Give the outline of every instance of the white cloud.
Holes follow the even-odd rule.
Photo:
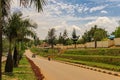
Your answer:
[[[106,1],[115,2],[120,2],[120,0],[108,0]]]
[[[77,30],[76,31],[76,34],[79,35],[83,32],[81,28],[79,26],[73,25],[68,25],[65,21],[60,24],[54,27],[56,30],[58,36],[61,31],[62,34],[65,29],[66,29],[69,37],[71,37],[73,29]]]
[[[85,25],[87,29],[89,29],[95,25],[97,25],[97,26],[106,30],[110,33],[114,31],[118,25],[117,21],[114,19],[106,17],[98,17],[95,21],[89,22]]]
[[[50,2],[57,3],[56,0],[49,0]]]
[[[120,4],[116,5],[120,7]]]
[[[38,13],[34,10],[32,8],[28,8],[24,9],[22,7],[18,8],[19,4],[17,4],[17,2],[16,3],[12,5],[12,9],[13,11],[16,10],[22,10],[24,15],[22,16],[28,16],[29,14],[29,18],[30,18],[35,21],[38,25],[38,27],[36,31],[37,31],[37,35],[41,38],[39,39],[45,39],[45,38],[47,35],[48,30],[53,27],[56,29],[56,34],[59,35],[59,33],[64,31],[64,29],[67,29],[69,36],[71,36],[73,28],[75,28],[78,35],[82,35],[86,29],[90,29],[92,27],[96,24],[100,27],[105,29],[111,32],[115,30],[115,28],[117,25],[117,23],[115,19],[106,17],[91,16],[85,17],[77,17],[71,16],[75,14],[75,10],[76,11],[80,13],[83,13],[88,11],[93,12],[99,10],[102,12],[100,13],[107,13],[107,11],[103,10],[103,9],[107,7],[107,5],[103,6],[99,6],[91,8],[91,9],[83,4],[79,5],[80,4],[75,4],[75,5],[67,3],[59,2],[56,1],[58,0],[48,0],[50,1],[54,4],[47,4],[46,8],[45,6],[44,8],[44,12]],[[14,1],[18,1],[19,0],[14,0]],[[76,22],[79,22],[77,25]],[[81,22],[84,21],[84,23]],[[91,22],[88,22],[89,20]],[[68,23],[71,22],[73,23]],[[86,24],[87,21],[88,23]],[[56,15],[58,16],[55,16]]]
[[[92,12],[96,11],[101,10],[107,7],[107,5],[102,6],[92,7],[90,10],[90,12]]]
[[[107,11],[103,10],[102,9],[101,13],[105,14],[109,13]]]

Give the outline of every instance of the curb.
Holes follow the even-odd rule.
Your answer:
[[[120,77],[120,73],[119,72],[115,72],[107,70],[97,68],[84,65],[80,64],[78,64],[67,62],[57,60],[58,62],[71,65],[83,68],[95,71],[100,72],[111,75]]]
[[[26,55],[26,57],[30,64],[33,71],[34,72],[37,79],[38,80],[44,80],[44,76],[41,72],[40,68],[35,64],[33,60],[32,60],[28,57]],[[37,71],[36,72],[36,70],[37,70]]]

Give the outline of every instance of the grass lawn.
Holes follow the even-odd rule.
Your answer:
[[[56,60],[59,60],[73,63],[86,65],[94,67],[96,67],[100,68],[114,71],[118,71],[119,73],[120,69],[120,66],[113,65],[109,64],[101,63],[86,61],[74,60],[73,60],[62,58],[58,58],[60,57],[56,58]]]
[[[29,63],[27,59],[24,57],[25,58],[21,58],[23,59],[21,60],[18,68],[14,68],[13,73],[4,73],[5,62],[4,64],[3,62],[2,68],[3,72],[2,70],[3,74],[2,75],[2,80],[36,80],[36,78],[34,72],[33,72]]]

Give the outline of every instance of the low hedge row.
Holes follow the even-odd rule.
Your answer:
[[[75,50],[72,49],[70,50],[65,51],[65,54],[69,54],[80,55],[102,55],[115,56],[120,56],[120,49],[82,49],[84,50],[80,49],[75,49],[77,50],[73,49]]]
[[[96,55],[98,56],[91,55],[93,56],[89,55],[65,55],[63,54],[57,57],[64,58],[74,60],[83,61],[96,62],[110,64],[120,66],[120,57],[110,56],[102,56]]]

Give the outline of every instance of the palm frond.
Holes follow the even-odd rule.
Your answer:
[[[33,4],[35,5],[38,12],[43,11],[43,5],[47,4],[46,3],[46,1],[44,0],[20,0],[20,5],[24,5],[22,6],[26,7],[30,5],[30,7],[32,3]]]
[[[2,17],[7,16],[8,16],[8,15],[10,12],[10,0],[1,0],[2,10]]]

